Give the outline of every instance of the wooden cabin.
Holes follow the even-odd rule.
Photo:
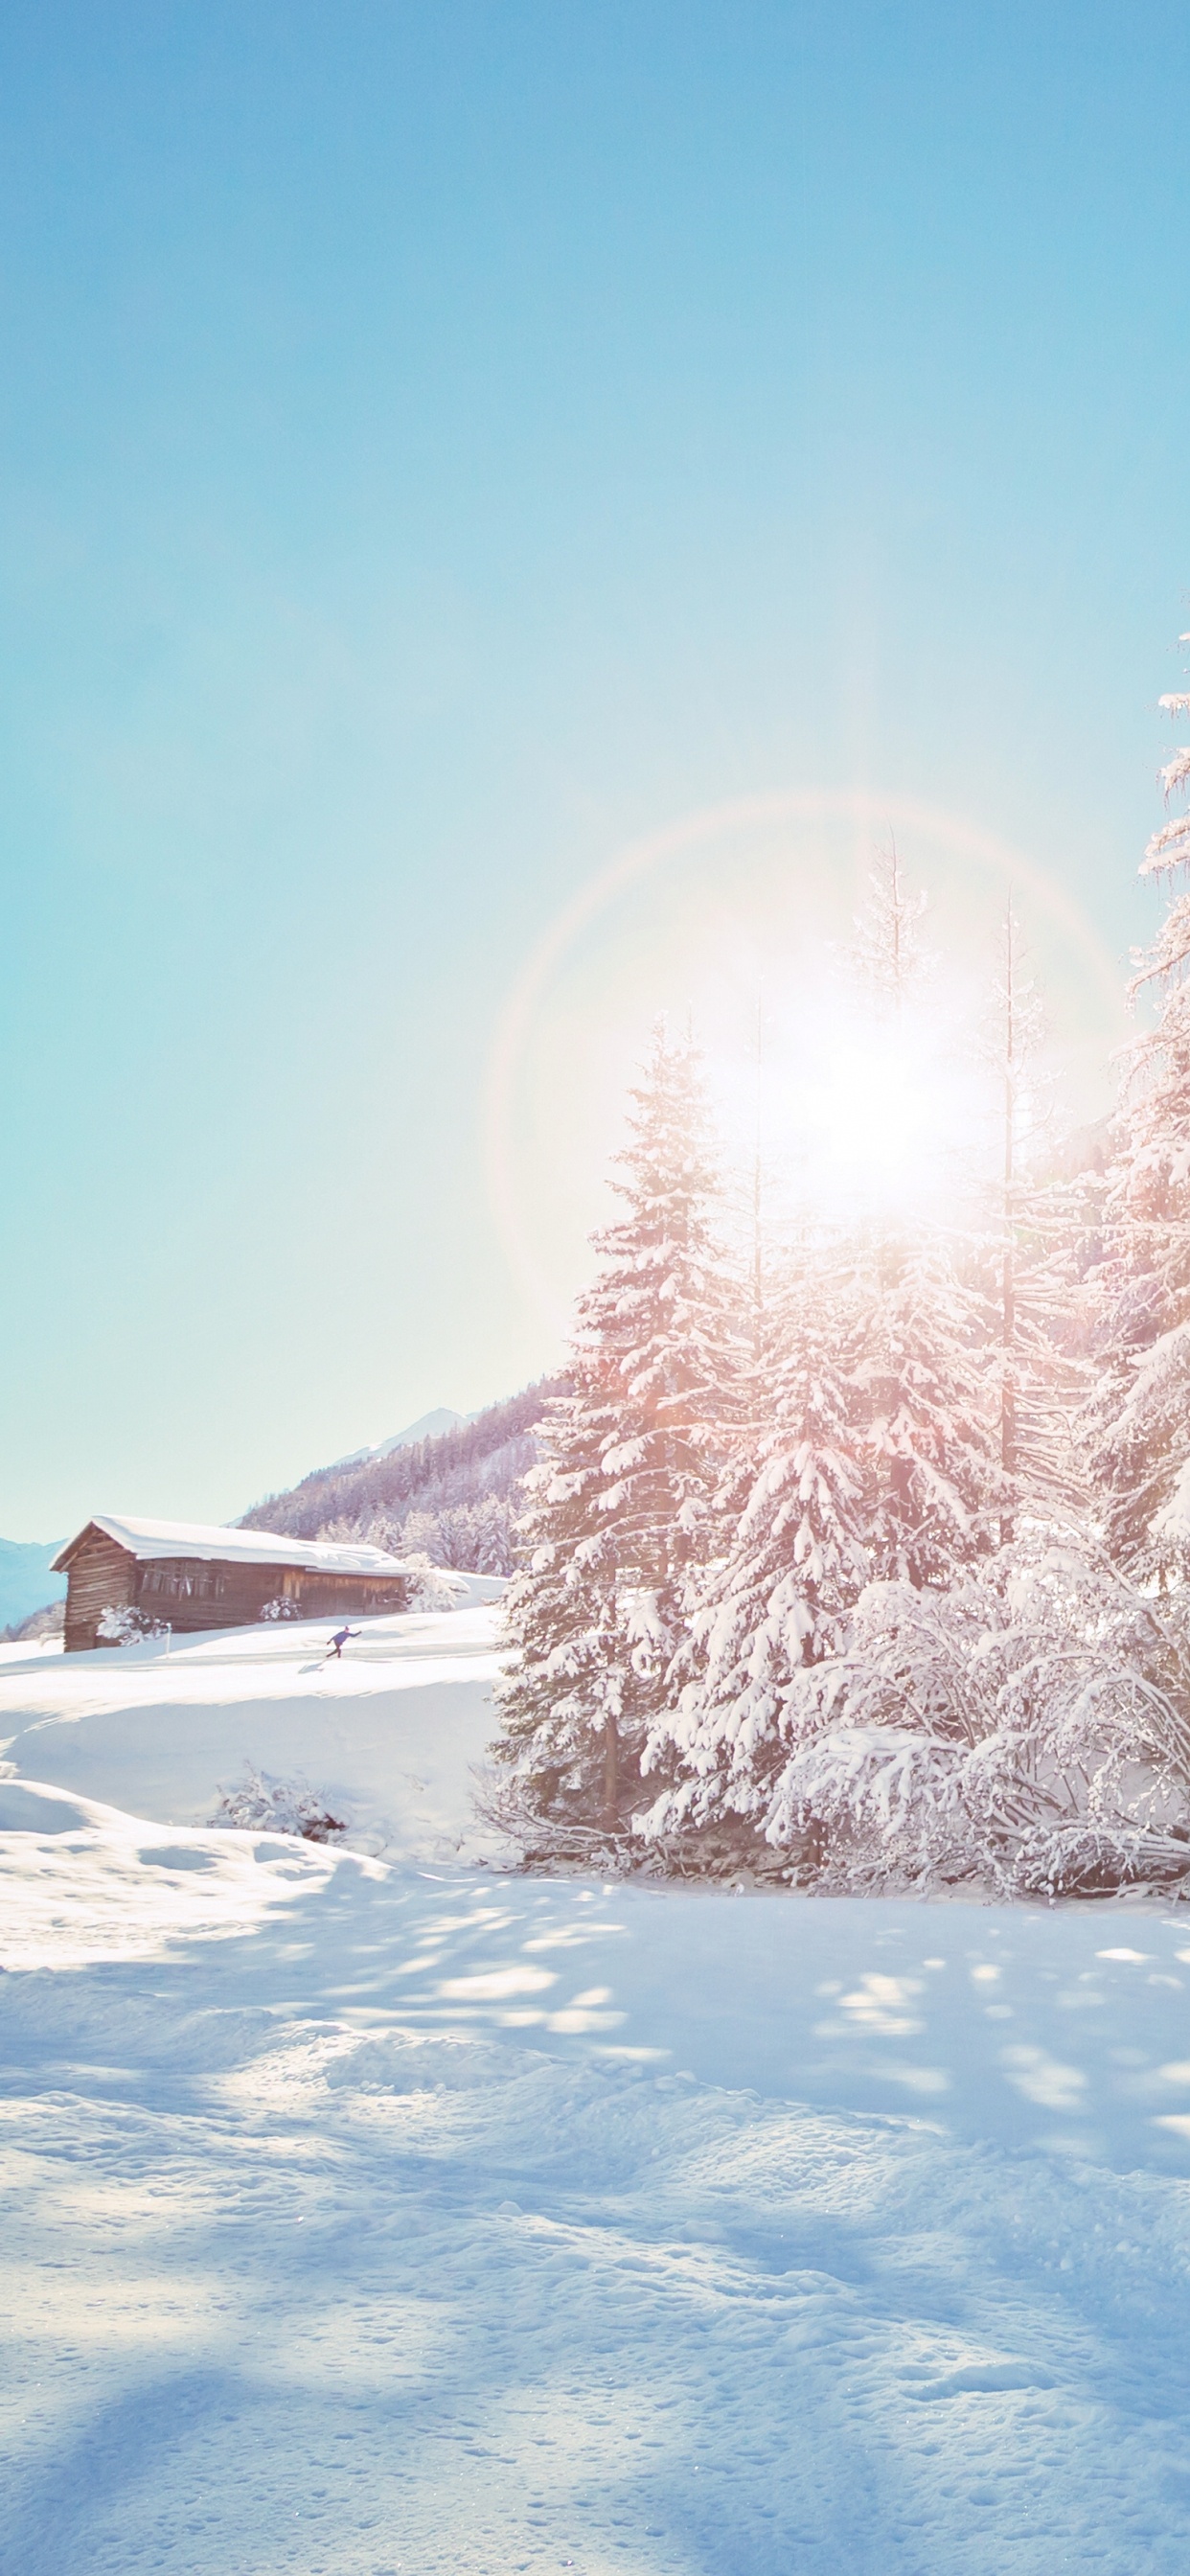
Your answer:
[[[58,1552],[51,1570],[66,1573],[65,1651],[87,1650],[114,1641],[98,1634],[106,1613],[132,1609],[182,1632],[238,1627],[280,1616],[347,1619],[370,1613],[403,1611],[409,1605],[409,1576],[399,1561],[377,1547],[301,1540],[269,1532],[98,1515]]]

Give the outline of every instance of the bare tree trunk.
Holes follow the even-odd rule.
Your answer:
[[[619,1820],[618,1804],[619,1790],[619,1735],[615,1717],[609,1713],[605,1719],[604,1740],[604,1823],[608,1830],[617,1831]]]

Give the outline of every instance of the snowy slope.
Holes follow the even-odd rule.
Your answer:
[[[470,1768],[483,1758],[493,1730],[490,1698],[495,1652],[492,1599],[504,1589],[498,1578],[456,1577],[470,1606],[434,1616],[407,1615],[367,1620],[340,1662],[325,1659],[330,1621],[283,1623],[176,1639],[168,1651],[154,1642],[69,1656],[23,1646],[0,1653],[0,1758],[20,1772],[169,1823],[207,1824],[250,1766],[286,1783],[298,1779],[347,1822],[353,1847],[426,1857],[488,1847],[470,1818]]]
[[[373,1444],[369,1444],[332,1462],[324,1472],[329,1474],[370,1460],[384,1458],[401,1448],[415,1445],[424,1440],[438,1437],[476,1417],[462,1415],[446,1407],[436,1407],[398,1433]]]
[[[293,2567],[304,2576],[503,2576],[569,2566],[590,2576],[1046,2576],[1065,2566],[1123,2576],[1182,2576],[1190,2498],[1185,2310],[1190,2269],[1190,1926],[1160,1906],[928,1907],[518,1880],[451,1860],[394,1860],[178,1820],[208,1799],[213,1765],[303,1738],[312,1777],[332,1758],[399,1840],[467,1841],[464,1748],[486,1740],[490,1613],[472,1608],[435,1623],[374,1622],[357,1663],[319,1676],[292,1635],[199,1641],[171,1657],[11,1655],[0,1676],[11,1777],[0,1782],[0,2004],[7,2321],[0,2386],[7,2561],[24,2575],[249,2576]],[[416,1754],[434,1794],[402,1805],[401,1766]]]
[[[437,1407],[397,1434],[389,1436],[376,1444],[370,1454],[379,1457],[389,1456],[397,1448],[415,1445],[421,1441],[437,1437],[474,1419],[475,1415],[465,1416],[447,1407]]]

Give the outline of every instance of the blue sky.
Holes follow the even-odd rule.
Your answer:
[[[548,923],[622,845],[706,804],[763,791],[866,787],[944,807],[1031,853],[1122,954],[1150,920],[1132,879],[1169,741],[1153,710],[1190,617],[1185,122],[1190,26],[1182,9],[592,5],[61,5],[12,0],[0,23],[0,821],[6,936],[0,1042],[9,1250],[1,1275],[0,1530],[49,1537],[102,1507],[224,1517],[318,1461],[444,1401],[469,1410],[552,1362],[557,1343],[512,1269],[486,1191],[479,1114],[504,999]]]

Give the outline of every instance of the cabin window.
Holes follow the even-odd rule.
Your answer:
[[[168,1600],[220,1600],[226,1595],[226,1579],[224,1575],[199,1563],[191,1567],[182,1567],[155,1565],[148,1568],[142,1580],[141,1593]]]

